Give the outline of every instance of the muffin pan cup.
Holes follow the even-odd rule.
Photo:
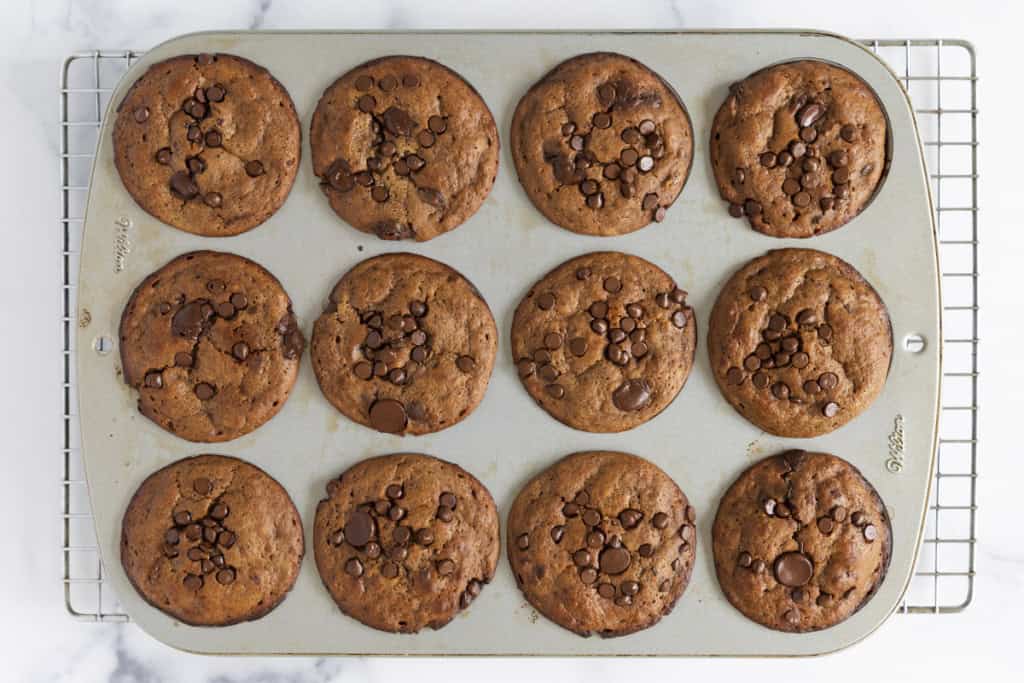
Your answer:
[[[154,48],[133,66],[111,97],[93,170],[82,245],[77,338],[82,449],[106,577],[134,621],[158,640],[187,651],[227,654],[612,655],[812,655],[841,649],[868,635],[895,610],[909,582],[921,539],[936,451],[941,347],[937,243],[923,153],[910,103],[893,73],[871,52],[844,37],[812,31],[632,32],[426,32],[422,33],[220,32],[185,35]],[[534,475],[567,453],[592,449],[623,450],[650,459],[675,479],[697,509],[698,552],[693,578],[674,611],[651,629],[617,639],[580,638],[535,614],[520,594],[504,554],[494,580],[471,606],[441,630],[398,636],[375,631],[341,614],[323,587],[311,556],[313,516],[327,481],[366,456],[406,451],[427,453],[457,463],[478,477],[492,492],[503,523],[516,493]],[[500,334],[498,359],[488,392],[474,414],[454,427],[424,437],[397,437],[374,432],[343,417],[322,397],[306,353],[294,391],[278,416],[251,434],[222,444],[193,444],[165,432],[137,412],[137,394],[122,382],[116,331],[122,310],[137,283],[170,259],[191,249],[223,249],[255,260],[278,277],[293,299],[296,315],[307,338],[334,282],[357,262],[382,252],[410,251],[446,262],[479,287],[494,313]],[[372,58],[394,54],[423,55],[451,67],[477,88],[495,116],[503,146],[497,182],[481,209],[458,229],[426,243],[381,241],[345,225],[332,212],[311,169],[308,136],[310,117],[322,92],[343,72]],[[289,89],[302,122],[303,148],[297,180],[285,205],[262,226],[234,238],[202,238],[165,226],[136,206],[121,184],[112,160],[112,114],[130,86],[151,64],[176,54],[230,52],[262,64]],[[826,436],[787,440],[765,434],[739,416],[722,398],[710,373],[706,345],[707,319],[721,286],[745,261],[781,246],[821,249],[850,262],[874,286],[889,309],[896,347],[887,384],[876,402],[849,424]],[[646,258],[670,273],[689,294],[699,324],[696,362],[684,390],[659,417],[620,434],[590,434],[563,426],[535,405],[519,382],[510,352],[510,328],[516,304],[540,276],[570,257],[597,250],[619,250]],[[517,178],[507,144],[512,113],[521,95],[561,60],[598,49],[619,52],[642,61],[675,88],[690,113],[695,137],[694,161],[687,184],[664,220],[627,235],[603,238],[574,234],[549,223],[530,203]],[[742,470],[762,457],[792,447],[833,453],[853,463],[878,490],[892,519],[894,546],[889,573],[875,597],[847,621],[824,631],[799,635],[772,631],[746,619],[723,597],[713,570],[711,529],[720,496]],[[711,121],[732,83],[767,65],[803,58],[828,60],[854,71],[875,90],[889,118],[892,140],[890,169],[870,206],[842,229],[807,240],[770,238],[729,216],[713,180],[707,152]],[[222,628],[187,627],[147,605],[132,589],[117,558],[121,518],[133,492],[147,475],[174,460],[202,453],[237,455],[263,468],[287,489],[304,520],[309,550],[292,593],[277,609],[258,621]],[[910,335],[923,337],[924,345],[904,343]]]

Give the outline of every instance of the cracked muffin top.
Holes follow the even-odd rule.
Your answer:
[[[327,484],[327,496],[317,506],[313,535],[314,554],[321,579],[342,612],[371,627],[390,632],[414,633],[424,628],[439,629],[472,604],[493,577],[500,551],[498,510],[486,487],[462,467],[427,455],[403,453],[369,458],[358,463]]]
[[[724,397],[743,417],[762,429],[778,436],[810,437],[828,433],[849,422],[866,409],[882,391],[888,375],[893,349],[891,325],[886,307],[871,285],[849,264],[833,255],[810,249],[774,250],[747,263],[731,277],[720,293],[710,316],[708,339],[711,370]]]
[[[729,203],[728,211],[734,218],[746,217],[753,229],[773,237],[807,238],[839,228],[861,212],[874,195],[887,169],[887,119],[875,94],[865,82],[848,70],[819,61],[807,60],[777,65],[760,71],[731,86],[730,93],[713,120],[710,148],[711,162],[721,197]]]
[[[182,55],[154,64],[135,82],[119,106],[113,129],[114,161],[123,184],[141,208],[163,222],[188,232],[206,236],[229,236],[245,232],[267,220],[285,202],[298,171],[301,135],[297,114],[287,91],[267,70],[243,58],[226,54]]]
[[[674,91],[658,75],[636,60],[615,53],[593,53],[576,56],[556,66],[525,94],[516,108],[511,129],[511,147],[520,182],[536,208],[555,224],[574,232],[602,236],[626,234],[663,219],[682,189],[690,169],[693,150],[692,128],[686,110]]]
[[[166,430],[189,441],[216,442],[231,440],[254,430],[275,415],[285,403],[297,376],[304,339],[294,316],[289,297],[275,277],[255,262],[230,253],[199,251],[182,255],[147,277],[133,293],[121,316],[120,345],[124,382],[139,392],[138,410]]]
[[[696,322],[693,309],[686,302],[687,294],[668,274],[644,259],[618,252],[593,252],[562,263],[536,283],[516,308],[512,329],[512,353],[521,381],[533,399],[552,416],[568,426],[591,432],[621,432],[652,419],[668,406],[684,386],[692,366],[696,345]]]
[[[304,539],[301,519],[285,489],[264,471],[242,460],[221,455],[200,455],[175,462],[151,474],[136,491],[123,517],[121,535],[121,561],[128,578],[140,596],[156,608],[185,623],[198,626],[222,626],[260,618],[276,607],[286,596],[296,580],[304,552]]]
[[[366,259],[347,272],[333,288],[324,311],[315,324],[311,344],[312,365],[323,394],[343,414],[358,423],[385,433],[421,435],[442,430],[464,420],[483,399],[492,373],[497,347],[497,331],[490,309],[478,290],[463,276],[443,263],[410,253],[393,253]]]
[[[333,210],[352,227],[386,240],[411,239],[427,241],[458,227],[477,211],[493,187],[499,164],[499,137],[492,114],[476,90],[456,73],[435,61],[413,56],[389,56],[362,64],[343,75],[323,93],[312,118],[310,137],[314,171]]]
[[[870,600],[886,575],[892,548],[892,532],[885,506],[873,487],[853,465],[833,455],[793,450],[756,462],[733,483],[720,502],[713,529],[713,551],[718,580],[728,600],[747,617],[774,630],[804,632],[824,629],[844,621]]]
[[[580,635],[623,636],[652,626],[671,611],[689,583],[696,555],[696,512],[675,482],[656,465],[637,456],[619,452],[594,451],[571,454],[537,475],[520,491],[509,512],[507,546],[509,562],[524,596],[537,610],[561,626]]]

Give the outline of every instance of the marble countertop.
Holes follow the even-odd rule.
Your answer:
[[[724,2],[588,2],[411,0],[345,1],[224,0],[213,2],[106,0],[13,0],[0,5],[0,117],[6,163],[0,165],[5,248],[0,253],[3,310],[0,342],[7,369],[0,405],[6,449],[0,508],[8,530],[1,575],[0,651],[5,654],[4,680],[77,681],[305,681],[529,679],[572,681],[702,678],[741,680],[781,677],[832,681],[1001,679],[1015,670],[1019,610],[1024,608],[1024,536],[1016,508],[1024,466],[1012,429],[1024,396],[1024,364],[1018,361],[1021,329],[1016,254],[1024,253],[1024,233],[1019,226],[1019,107],[1017,29],[1024,21],[1021,3],[941,0],[900,3],[870,0],[847,4],[795,0],[770,5],[754,0]],[[803,659],[688,660],[582,659],[219,658],[191,655],[168,648],[131,625],[78,623],[64,613],[60,581],[60,390],[59,283],[57,83],[60,60],[72,51],[93,48],[147,48],[175,35],[201,29],[340,28],[666,28],[815,27],[857,37],[969,38],[978,47],[980,86],[982,278],[982,364],[977,578],[974,602],[964,613],[946,616],[896,615],[863,642],[831,656]]]

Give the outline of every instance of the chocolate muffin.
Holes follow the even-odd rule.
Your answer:
[[[407,239],[427,241],[458,227],[478,210],[493,186],[499,164],[499,140],[495,122],[486,104],[469,83],[445,66],[421,57],[391,56],[370,61],[347,72],[324,92],[314,113],[311,126],[312,167],[333,210],[354,228],[386,240]]]
[[[540,80],[520,99],[511,126],[511,146],[520,182],[536,208],[555,224],[575,232],[600,236],[627,234],[648,225],[652,220],[660,222],[681,191],[689,173],[693,150],[692,129],[685,107],[670,86],[648,67],[626,56],[610,53],[589,53],[562,62]]]
[[[711,369],[723,395],[737,411],[756,426],[780,437],[811,437],[831,432],[859,415],[877,398],[886,382],[894,347],[888,311],[876,292],[850,264],[824,252],[805,249],[774,250],[747,263],[733,275],[722,290],[711,313],[708,336]]]
[[[564,262],[535,284],[517,307],[512,328],[512,354],[524,386],[537,403],[559,421],[574,428],[592,432],[618,432],[631,429],[655,417],[672,402],[685,383],[692,366],[696,341],[696,324],[693,310],[686,302],[687,294],[659,267],[640,258],[617,252],[595,252]]]
[[[493,577],[499,553],[499,524],[496,508],[489,492],[474,476],[454,464],[421,454],[397,454],[370,458],[355,465],[327,485],[328,497],[318,503],[314,529],[315,556],[321,579],[342,612],[371,627],[390,632],[414,633],[424,628],[441,629],[461,610],[467,609]]]
[[[264,222],[282,206],[293,184],[299,165],[301,135],[296,110],[286,90],[267,70],[243,58],[226,54],[182,55],[154,64],[135,82],[119,106],[113,128],[114,162],[125,187],[141,208],[163,222],[187,232],[205,236],[236,236]]]
[[[124,309],[120,324],[120,348],[124,382],[139,392],[138,406],[141,413],[168,431],[190,441],[217,442],[230,440],[251,432],[274,416],[283,406],[295,382],[305,341],[292,311],[291,301],[277,279],[257,263],[231,253],[199,251],[181,255],[146,278],[135,290]]]
[[[858,76],[838,66],[819,61],[804,60],[768,67],[731,86],[729,95],[714,118],[711,137],[711,162],[721,197],[729,203],[728,213],[737,219],[745,216],[755,230],[776,237],[807,238],[839,228],[859,214],[873,197],[888,167],[888,125],[885,113],[871,88]]]
[[[689,582],[696,554],[695,511],[677,485],[653,463],[626,453],[595,451],[569,455],[535,477],[520,491],[509,513],[507,548],[510,564],[523,595],[539,612],[561,626],[580,635],[621,636],[653,626],[674,607]]]
[[[869,602],[886,575],[892,549],[892,532],[885,506],[873,487],[852,464],[832,455],[794,450],[756,462],[734,482],[720,502],[713,529],[714,561],[719,582],[730,603],[751,620],[778,631],[803,632],[825,629],[843,621]]]
[[[295,582],[304,553],[302,520],[285,490],[263,470],[238,458],[216,455],[202,455],[177,461],[150,475],[136,491],[123,517],[121,539],[121,563],[132,585],[149,604],[184,623],[196,626],[222,626],[257,619],[272,611],[286,596]]]
[[[497,331],[491,312],[479,291],[458,272],[437,261],[407,252],[375,256],[356,265],[334,286],[323,314],[315,324],[311,346],[312,364],[323,394],[338,410],[355,422],[382,432],[398,434],[428,434],[451,426],[466,418],[482,400],[492,372],[497,348]]]

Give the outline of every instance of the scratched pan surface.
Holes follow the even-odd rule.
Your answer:
[[[936,244],[924,164],[911,108],[892,73],[876,57],[847,39],[817,32],[523,33],[207,33],[179,37],[148,52],[120,83],[105,121],[91,184],[81,265],[78,333],[80,403],[83,449],[98,537],[107,576],[132,618],[154,637],[182,649],[207,653],[805,655],[837,650],[868,635],[896,608],[908,582],[920,540],[934,455],[939,383],[940,335]],[[370,629],[340,614],[320,582],[311,554],[313,514],[328,480],[365,456],[401,451],[423,452],[456,462],[478,476],[492,491],[503,521],[515,494],[528,479],[562,455],[584,449],[621,449],[652,459],[679,483],[698,509],[698,556],[691,584],[673,612],[653,629],[612,640],[578,637],[538,616],[521,598],[503,552],[495,579],[472,606],[441,630],[395,636]],[[278,416],[253,433],[228,443],[206,446],[177,439],[138,414],[135,395],[121,381],[116,325],[131,291],[146,275],[182,252],[202,248],[232,251],[262,263],[285,284],[307,336],[333,283],[359,260],[384,252],[408,250],[447,262],[473,281],[488,300],[501,331],[498,362],[486,397],[470,419],[432,436],[404,438],[379,434],[348,421],[323,400],[306,354],[294,392]],[[309,165],[308,125],[319,96],[341,73],[369,59],[390,54],[424,55],[454,68],[479,90],[497,119],[503,146],[497,183],[480,211],[456,231],[424,244],[380,242],[342,223],[328,207]],[[301,168],[294,189],[282,209],[262,226],[235,238],[205,239],[167,227],[140,210],[122,187],[112,162],[111,113],[129,86],[151,64],[173,54],[203,52],[233,52],[264,65],[286,86],[295,102],[304,130]],[[783,246],[811,247],[834,253],[854,265],[874,285],[889,308],[897,347],[886,387],[876,402],[854,422],[826,436],[803,440],[772,437],[743,420],[720,396],[710,372],[704,341],[711,305],[728,276],[746,260]],[[570,256],[607,248],[637,254],[665,268],[690,294],[701,332],[695,366],[681,395],[655,420],[623,434],[587,434],[561,425],[535,405],[520,385],[509,352],[509,330],[515,305],[537,278]],[[693,119],[695,160],[687,185],[665,221],[613,239],[576,235],[550,224],[534,209],[519,186],[506,142],[515,103],[531,84],[564,58],[597,49],[626,53],[653,68],[677,90]],[[872,601],[847,621],[827,631],[800,635],[773,632],[743,618],[723,597],[713,573],[710,528],[719,497],[736,475],[757,458],[791,447],[830,451],[853,462],[879,490],[891,514],[895,544],[889,575]],[[707,146],[711,121],[731,82],[772,63],[810,57],[850,67],[874,88],[889,116],[893,137],[891,169],[877,197],[860,217],[838,231],[808,240],[780,240],[757,234],[742,221],[729,218],[713,182]],[[304,519],[309,550],[294,590],[281,606],[259,621],[219,629],[187,627],[145,604],[127,582],[118,557],[119,521],[133,491],[150,472],[179,458],[205,452],[239,455],[264,468],[287,488]],[[114,340],[114,352],[104,356],[91,350],[101,335]],[[924,350],[911,353],[902,343],[910,333],[924,336]],[[890,456],[890,433],[903,432],[903,447]]]

